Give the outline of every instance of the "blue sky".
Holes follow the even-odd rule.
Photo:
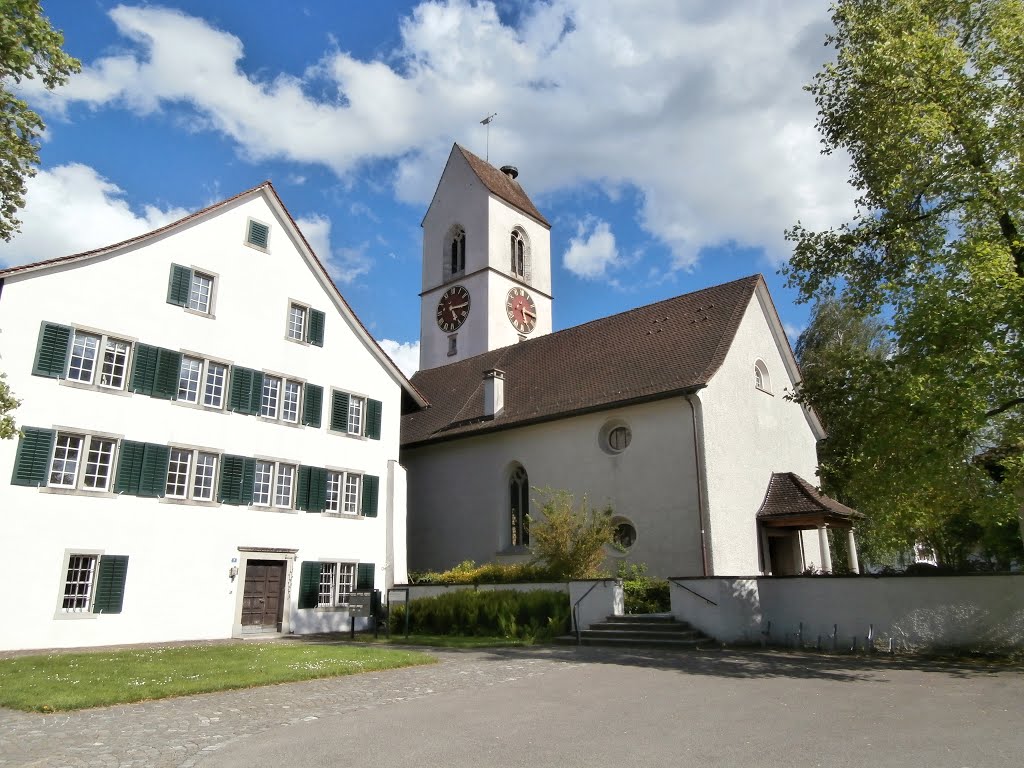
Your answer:
[[[821,157],[812,97],[802,90],[829,55],[823,41],[830,28],[827,0],[557,0],[526,2],[312,0],[284,3],[265,0],[120,4],[100,0],[43,1],[44,10],[66,37],[65,48],[83,62],[83,72],[53,94],[26,80],[20,92],[47,120],[40,173],[30,181],[21,235],[0,247],[0,264],[12,265],[79,252],[134,236],[270,179],[359,317],[408,373],[417,359],[422,216],[454,141],[483,156],[488,142],[481,118],[497,112],[488,138],[491,163],[517,165],[523,187],[552,224],[554,327],[558,329],[755,272],[764,273],[791,337],[805,325],[809,307],[797,305],[776,271],[790,254],[782,232],[799,220],[811,227],[837,226],[853,211],[845,157]]]

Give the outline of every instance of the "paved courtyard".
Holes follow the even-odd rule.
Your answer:
[[[928,766],[932,768],[1019,768],[1024,758],[1024,676],[1020,667],[928,662],[905,658],[859,658],[748,651],[646,652],[546,647],[481,651],[437,651],[438,665],[54,715],[34,715],[0,709],[0,766],[311,766],[357,764],[363,768],[382,766],[547,766],[600,768],[604,766]]]

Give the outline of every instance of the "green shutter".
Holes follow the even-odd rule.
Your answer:
[[[356,589],[360,591],[370,590],[374,590],[375,570],[375,563],[359,563],[357,566],[357,578]]]
[[[130,385],[130,389],[134,392],[153,396],[157,373],[160,348],[140,343],[136,345],[133,356],[133,364]]]
[[[251,505],[255,471],[255,459],[231,455],[224,455],[221,461],[221,465],[218,500],[224,503],[235,505]]]
[[[295,508],[301,511],[308,510],[308,499],[310,483],[310,474],[312,467],[301,465],[297,468],[296,486],[295,489]]]
[[[378,476],[364,475],[362,486],[362,513],[364,517],[377,517],[378,511],[379,481]]]
[[[146,497],[161,497],[165,496],[169,456],[169,447],[160,445],[146,443],[143,454],[140,481],[138,495]]]
[[[315,309],[310,309],[307,340],[311,344],[322,347],[324,342],[325,320],[325,313]]]
[[[332,394],[331,420],[330,427],[334,431],[347,432],[348,426],[349,394],[343,392],[335,391]]]
[[[192,270],[186,267],[172,263],[169,279],[167,298],[167,302],[179,306],[185,306],[188,301],[191,289],[192,274]]]
[[[321,427],[322,411],[323,387],[308,383],[304,385],[304,400],[302,416],[302,424],[317,428]]]
[[[300,575],[298,609],[316,608],[319,601],[319,589],[321,570],[321,563],[316,561],[307,561],[302,563]]]
[[[32,372],[35,375],[53,378],[61,378],[65,375],[68,355],[72,332],[70,327],[56,324],[43,322],[40,328],[37,346],[37,352]]]
[[[14,470],[11,483],[15,485],[36,486],[46,485],[47,479],[47,474],[55,436],[55,432],[51,430],[25,427],[20,438],[16,455]]]
[[[375,440],[380,440],[382,419],[382,402],[377,400],[367,399],[366,434],[367,437]]]
[[[263,248],[267,248],[268,244],[269,226],[262,223],[251,220],[249,220],[248,242],[253,245]]]
[[[312,467],[309,480],[308,505],[309,512],[324,512],[326,505],[326,495],[327,469],[316,467]]]
[[[247,413],[249,390],[251,386],[252,370],[245,368],[232,365],[230,376],[230,383],[228,401],[228,410],[243,413]]]
[[[175,399],[178,390],[182,357],[181,353],[161,348],[158,352],[158,356],[155,379],[152,396],[164,399]]]
[[[128,556],[103,555],[100,560],[95,589],[95,596],[93,606],[93,613],[101,614],[105,613],[114,614],[121,613],[122,609],[128,562]]]
[[[264,376],[262,372],[258,371],[253,371],[249,397],[249,414],[258,415],[261,409]]]
[[[140,491],[143,462],[146,444],[140,442],[122,441],[118,454],[118,464],[115,482],[115,491],[120,494],[126,494],[138,495]]]

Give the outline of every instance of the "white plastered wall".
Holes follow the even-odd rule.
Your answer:
[[[398,453],[401,387],[339,310],[317,272],[308,265],[267,193],[256,192],[154,239],[112,255],[7,278],[0,299],[0,364],[21,404],[14,414],[19,425],[113,435],[129,440],[197,447],[224,453],[363,472],[381,477],[378,518],[343,518],[215,504],[201,505],[130,496],[68,494],[10,484],[18,440],[0,441],[0,507],[3,511],[7,554],[0,562],[6,620],[0,623],[0,648],[54,647],[129,642],[226,637],[232,634],[244,572],[230,580],[229,569],[242,563],[241,547],[295,552],[294,561],[325,558],[377,564],[376,584],[383,587],[387,548],[387,509],[404,516],[404,499],[388,500],[389,470]],[[323,427],[301,427],[124,392],[112,392],[31,375],[40,323],[44,321],[87,328],[123,338],[308,381],[324,388]],[[56,619],[66,550],[130,556],[123,611],[120,615]],[[379,441],[328,433],[331,387],[383,401],[382,435]],[[193,267],[217,276],[213,317],[199,316],[165,301],[171,263]],[[287,310],[292,299],[327,313],[323,348],[286,340]],[[249,217],[271,225],[268,253],[243,244]],[[285,627],[297,612],[297,571],[286,596]]]
[[[568,490],[580,499],[585,493],[593,507],[601,508],[610,503],[615,513],[632,522],[638,534],[627,560],[647,564],[652,575],[702,574],[692,418],[689,406],[684,398],[673,398],[408,450],[402,454],[409,476],[409,567],[414,570],[443,569],[468,559],[478,562],[494,561],[509,544],[509,504],[508,477],[515,462],[527,469],[531,487]],[[611,420],[628,425],[632,432],[632,444],[620,454],[610,455],[601,448],[600,430]],[[605,564],[614,572],[618,558],[611,554]],[[531,512],[537,513],[537,505],[531,502]]]
[[[709,524],[713,573],[717,575],[754,575],[760,573],[758,534],[755,516],[764,498],[772,472],[794,472],[810,482],[816,483],[816,434],[803,408],[784,397],[793,390],[795,372],[786,361],[787,353],[772,325],[774,313],[765,287],[760,285],[746,310],[726,358],[705,389],[698,393],[702,411],[702,432],[707,480],[707,517]],[[819,566],[817,532],[803,532],[804,567]],[[764,361],[770,376],[770,393],[755,388],[754,367],[758,359]]]

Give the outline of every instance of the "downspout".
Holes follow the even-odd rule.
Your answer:
[[[699,446],[697,434],[697,426],[696,409],[690,394],[684,396],[691,408],[693,443],[695,462],[695,473],[697,486],[698,508],[698,524],[700,536],[703,576],[708,578],[710,570],[707,543],[706,529],[704,524],[705,516],[705,509]]]

